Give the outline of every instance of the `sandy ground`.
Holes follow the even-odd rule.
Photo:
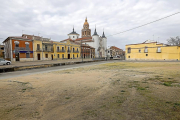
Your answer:
[[[39,119],[44,120],[166,120],[171,119],[176,120],[180,119],[180,68],[180,63],[170,63],[150,62],[146,63],[121,62],[117,63],[111,63],[67,70],[32,75],[1,80],[0,83],[0,119],[5,120],[35,120]]]

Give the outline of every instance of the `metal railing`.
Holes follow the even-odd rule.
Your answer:
[[[79,51],[73,51],[73,53],[79,53]]]
[[[54,52],[54,49],[47,49],[43,48],[43,52]]]
[[[41,48],[37,48],[36,51],[37,52],[41,52],[43,50]]]
[[[57,50],[57,52],[65,52],[65,50]]]
[[[30,48],[22,47],[15,47],[15,50],[24,51],[30,51]]]
[[[67,52],[71,52],[71,50],[67,50]]]

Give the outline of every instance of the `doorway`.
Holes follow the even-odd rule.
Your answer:
[[[37,59],[40,60],[40,54],[38,52],[37,57]]]
[[[15,56],[16,61],[19,61],[19,53],[16,53]]]
[[[51,56],[51,57],[53,61],[53,53]]]
[[[68,54],[68,59],[70,59],[70,54]]]
[[[84,55],[84,59],[86,57],[85,53]]]

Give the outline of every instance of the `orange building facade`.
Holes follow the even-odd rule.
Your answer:
[[[5,44],[4,49],[5,55],[5,59],[13,61],[33,61],[33,41],[29,39],[22,37],[8,37],[3,43]]]

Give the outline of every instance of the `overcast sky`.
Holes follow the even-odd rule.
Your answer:
[[[81,31],[86,15],[93,35],[96,24],[97,32],[101,37],[104,28],[105,35],[107,36],[127,30],[146,23],[153,21],[180,11],[180,0],[0,0],[0,43],[9,36],[22,36],[22,29],[24,34],[38,35],[58,41],[68,38],[67,34],[71,32],[74,24],[75,31],[81,35]],[[141,43],[147,40],[153,40],[153,34],[154,36],[154,40],[165,43],[168,38],[173,37],[180,36],[180,14],[178,14],[158,22],[130,31],[125,33],[107,37],[108,45],[106,46],[110,46],[114,45],[120,48],[124,49],[126,44],[130,44]]]

